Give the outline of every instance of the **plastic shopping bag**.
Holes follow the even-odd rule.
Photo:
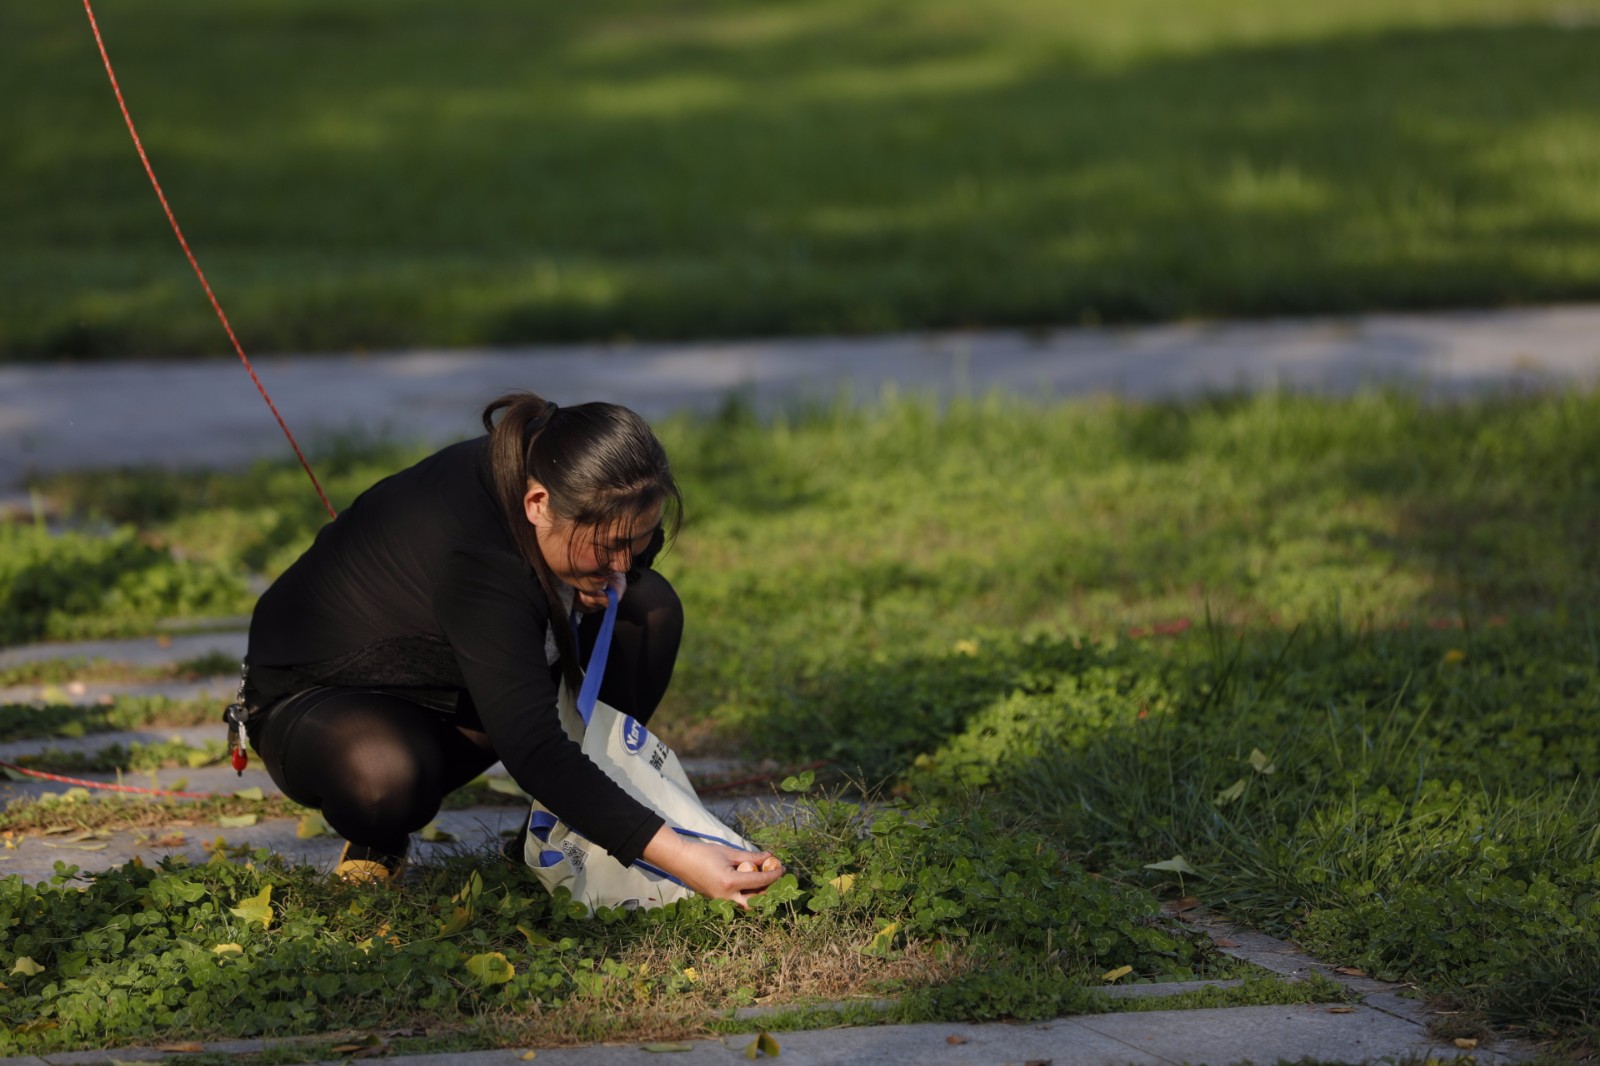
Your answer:
[[[749,850],[754,847],[704,808],[674,753],[639,721],[597,700],[619,600],[615,590],[608,590],[608,606],[581,690],[575,699],[563,684],[559,708],[564,729],[596,764],[636,799],[660,814],[674,831],[687,836]],[[660,906],[694,894],[673,876],[640,860],[626,867],[535,800],[530,812],[523,858],[549,891],[564,888],[591,912],[600,907],[650,908]]]

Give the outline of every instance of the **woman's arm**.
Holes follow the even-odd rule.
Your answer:
[[[737,867],[740,862],[751,862],[758,866],[771,857],[771,852],[753,853],[736,848],[690,840],[664,825],[646,845],[642,856],[645,861],[673,875],[695,892],[710,898],[728,899],[746,908],[749,896],[761,892],[786,872],[780,862],[775,869],[738,872]]]

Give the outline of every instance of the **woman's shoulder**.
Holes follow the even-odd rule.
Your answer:
[[[531,566],[507,544],[468,541],[454,544],[443,558],[435,576],[434,595],[436,603],[443,601],[520,606],[542,616],[548,614],[548,605],[539,581]]]

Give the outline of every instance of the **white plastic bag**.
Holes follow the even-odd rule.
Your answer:
[[[598,766],[635,798],[660,814],[674,831],[686,836],[748,850],[753,847],[704,808],[674,753],[639,721],[597,700],[619,601],[615,590],[608,590],[608,606],[581,691],[575,699],[563,683],[559,707],[563,728]],[[573,899],[592,911],[600,907],[650,908],[660,906],[694,894],[673,876],[640,860],[626,867],[535,800],[530,811],[524,853],[525,861],[549,891],[566,888]]]

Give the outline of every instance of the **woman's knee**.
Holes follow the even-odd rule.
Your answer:
[[[381,827],[394,831],[418,829],[436,814],[443,792],[444,767],[435,728],[420,708],[382,693],[352,692],[321,701],[292,725],[281,753],[284,783],[291,798],[320,807],[340,831]]]
[[[618,620],[648,629],[664,638],[670,638],[675,645],[680,638],[684,627],[684,610],[679,596],[666,578],[653,570],[644,570],[636,581],[630,581],[627,593],[619,605]]]
[[[357,751],[347,751],[336,774],[323,789],[325,805],[339,802],[341,806],[367,812],[372,819],[416,824],[419,829],[437,810],[443,795],[440,768],[432,760],[405,744],[384,739],[363,743]]]

